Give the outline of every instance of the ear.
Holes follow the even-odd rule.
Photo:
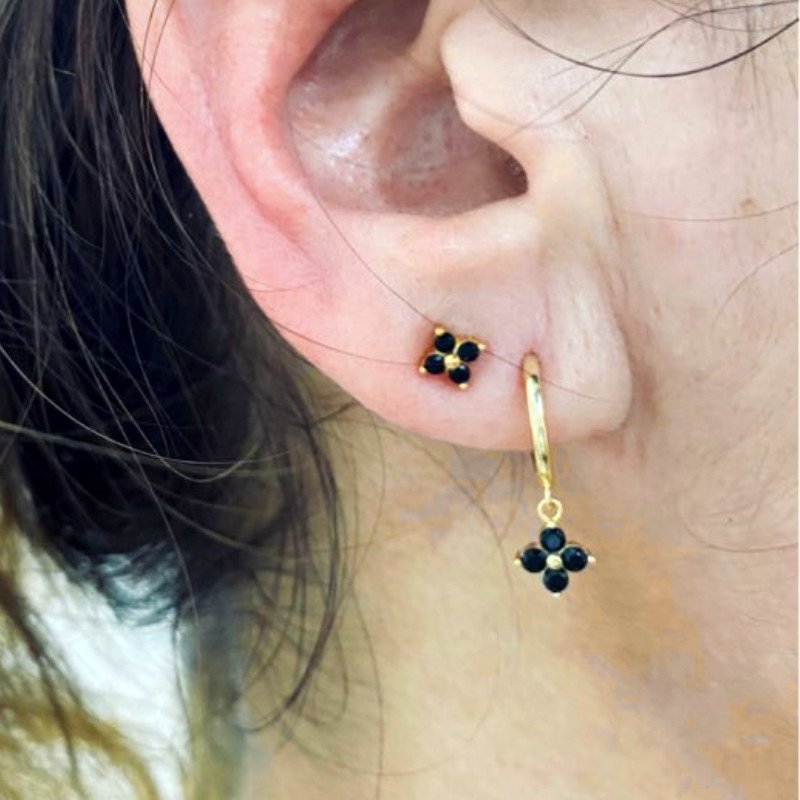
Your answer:
[[[403,428],[456,443],[486,448],[526,448],[530,442],[520,370],[524,354],[535,351],[542,366],[551,439],[556,442],[612,431],[624,421],[632,393],[628,360],[608,291],[608,269],[617,257],[613,222],[601,173],[584,134],[570,127],[530,128],[538,113],[535,61],[540,55],[474,2],[394,0],[353,3],[341,0],[128,0],[128,12],[145,79],[158,115],[251,292],[263,310],[294,347],[365,406]],[[432,344],[434,322],[487,343],[487,349],[473,366],[468,392],[440,376],[421,375],[417,368]]]

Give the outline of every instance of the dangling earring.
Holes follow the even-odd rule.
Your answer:
[[[558,525],[563,513],[562,503],[552,495],[553,476],[545,418],[541,384],[540,366],[537,357],[531,354],[523,359],[523,378],[525,383],[527,406],[532,436],[532,458],[534,469],[543,490],[543,496],[537,506],[537,513],[544,525],[539,536],[539,542],[530,544],[517,553],[515,563],[532,573],[543,572],[542,583],[556,597],[569,585],[569,573],[582,571],[589,563],[594,563],[595,559],[586,549],[572,542],[568,543],[564,531]]]

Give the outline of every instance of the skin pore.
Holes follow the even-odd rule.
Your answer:
[[[795,305],[796,81],[792,33],[722,67],[701,72],[778,30],[794,13],[785,7],[731,8],[677,23],[634,54],[632,43],[690,12],[675,2],[502,2],[508,25],[477,0],[405,4],[326,3],[174,2],[170,16],[151,0],[128,0],[134,38],[144,54],[147,25],[164,27],[151,91],[158,113],[253,293],[290,342],[361,404],[326,424],[337,462],[350,535],[340,628],[287,743],[273,730],[253,739],[247,763],[247,798],[432,798],[661,799],[721,800],[796,797]],[[527,460],[519,358],[530,347],[542,353],[564,529],[598,558],[557,601],[533,577],[511,568],[513,553],[537,534],[536,489]],[[480,364],[468,394],[415,374],[434,318],[485,337],[500,356]],[[641,75],[600,78],[563,56]]]

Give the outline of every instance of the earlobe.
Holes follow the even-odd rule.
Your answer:
[[[414,36],[395,40],[390,14],[363,21],[375,4],[303,1],[223,4],[177,0],[164,26],[150,86],[159,116],[257,302],[289,342],[365,406],[402,427],[432,437],[476,447],[524,449],[530,444],[520,374],[522,355],[535,350],[542,360],[552,440],[557,442],[611,431],[622,423],[630,402],[630,373],[624,344],[609,297],[606,270],[615,253],[612,221],[601,175],[583,138],[573,131],[527,130],[532,108],[517,109],[512,102],[535,55],[484,11],[458,13],[454,3],[431,2]],[[468,392],[418,374],[437,321],[489,344]],[[142,44],[151,0],[128,0],[134,34]],[[511,154],[524,168],[531,185],[507,182],[503,170]],[[436,174],[436,158],[451,172],[475,171],[462,186]],[[349,50],[341,44],[350,33],[355,37]],[[407,183],[426,179],[423,191]],[[353,60],[353,46],[366,48]],[[337,176],[352,189],[336,187]]]

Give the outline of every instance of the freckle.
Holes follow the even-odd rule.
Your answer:
[[[761,211],[760,205],[751,197],[746,197],[740,201],[740,212],[744,215],[753,215]]]

